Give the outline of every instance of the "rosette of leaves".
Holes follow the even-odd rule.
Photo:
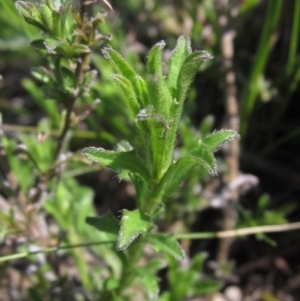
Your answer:
[[[150,242],[156,251],[163,251],[179,259],[183,258],[183,252],[175,240],[170,236],[159,233],[155,234],[150,232],[163,208],[163,203],[172,193],[196,165],[200,165],[212,175],[217,173],[216,161],[213,153],[225,142],[239,137],[234,130],[224,130],[215,132],[200,140],[195,140],[190,152],[175,161],[173,156],[176,136],[184,102],[194,77],[202,63],[212,57],[206,51],[196,51],[192,52],[189,37],[180,36],[168,62],[168,74],[164,74],[162,57],[165,45],[164,41],[157,43],[149,52],[147,64],[147,75],[144,79],[136,73],[126,60],[112,48],[104,48],[103,53],[117,72],[111,78],[119,85],[125,97],[129,114],[135,122],[135,133],[132,135],[139,138],[131,141],[132,145],[125,143],[120,144],[116,150],[106,150],[102,148],[90,147],[84,148],[82,152],[86,158],[112,169],[121,176],[126,175],[133,183],[136,189],[137,209],[133,211],[123,210],[120,228],[117,220],[110,216],[103,219],[99,218],[88,218],[87,222],[96,227],[101,231],[107,231],[113,228],[118,239],[117,249],[126,249],[138,235],[143,234],[142,241]]]

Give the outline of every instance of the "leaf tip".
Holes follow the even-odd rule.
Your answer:
[[[101,53],[102,53],[105,59],[110,59],[109,51],[113,50],[112,49],[112,48],[108,46],[108,47],[103,48],[101,49]]]
[[[86,147],[81,150],[81,155],[90,160],[97,163],[97,161],[92,159],[90,155],[92,153],[90,152],[101,151],[101,152],[106,151],[103,148],[99,147],[89,146],[91,147]]]
[[[166,42],[163,40],[159,41],[159,42],[154,45],[157,46],[162,49],[166,46]]]
[[[212,59],[214,58],[208,51],[204,50],[200,51],[201,53],[200,57],[203,61],[207,61]]]

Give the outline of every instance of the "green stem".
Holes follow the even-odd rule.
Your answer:
[[[296,0],[294,2],[294,10],[292,27],[291,34],[289,50],[288,55],[286,70],[287,70],[287,74],[290,75],[292,72],[293,68],[295,64],[297,54],[297,50],[299,39],[299,34],[300,28],[299,30],[300,22],[300,2]]]
[[[86,247],[100,245],[110,244],[114,244],[117,242],[115,241],[100,241],[102,242],[97,241],[99,242],[95,242],[83,243],[70,245],[51,247],[47,248],[38,250],[38,251],[25,252],[3,256],[0,257],[0,262],[10,261],[16,259],[28,257],[28,256],[37,254],[42,253],[46,253],[55,252],[63,250]]]
[[[141,242],[141,236],[140,236],[132,243],[128,249],[128,251],[124,264],[122,271],[122,275],[121,275],[119,287],[117,289],[115,293],[119,296],[122,296],[123,291],[130,287],[136,278],[135,269],[139,261],[142,256],[144,244],[142,243]],[[111,300],[106,300],[109,301]]]
[[[256,234],[261,233],[267,233],[282,232],[296,230],[300,230],[300,222],[296,222],[294,223],[290,223],[278,225],[268,225],[243,228],[226,231],[212,232],[190,233],[177,233],[172,235],[177,239],[205,239],[220,238],[229,237],[244,236]],[[36,251],[28,252],[24,252],[0,257],[0,262],[3,262],[26,257],[36,254],[41,253],[46,253],[69,249],[86,247],[99,245],[110,244],[114,245],[116,241],[99,241],[97,242],[82,243],[78,244],[61,246],[47,248]],[[143,245],[140,241],[139,237],[129,248],[127,258],[129,263],[124,270],[123,276],[123,283],[122,287],[125,288],[125,281],[127,284],[127,280],[125,280],[126,274],[125,270],[130,272],[130,268],[135,266],[140,258],[143,250]]]

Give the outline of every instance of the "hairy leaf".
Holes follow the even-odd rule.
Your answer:
[[[211,175],[216,175],[217,172],[216,167],[216,161],[212,151],[211,151],[204,145],[198,145],[197,147],[192,150],[188,156],[190,158],[191,158],[197,162],[197,164],[203,165],[206,169]]]
[[[154,106],[155,110],[161,114],[166,120],[170,120],[170,113],[171,107],[173,103],[173,99],[168,87],[165,79],[163,73],[162,51],[165,45],[165,41],[161,41],[151,48],[148,58],[148,70],[150,74],[154,77],[148,83],[149,90],[151,91],[151,101]]]
[[[177,82],[177,102],[181,104],[183,103],[186,97],[187,93],[194,78],[202,62],[212,58],[207,52],[199,51],[195,51],[186,57],[180,70],[180,71]]]
[[[185,59],[192,51],[191,48],[191,43],[189,37],[184,36],[180,36],[178,40],[177,39],[177,44],[175,48],[172,53],[171,57],[168,64],[169,65],[168,86],[175,89],[177,86],[177,82],[180,70]]]
[[[129,80],[134,81],[137,75],[135,71],[134,70],[124,58],[116,51],[111,48],[107,47],[102,50],[102,52],[105,58],[108,59],[111,64],[114,68],[118,74],[121,74]]]
[[[157,201],[164,200],[170,196],[178,187],[178,186],[187,176],[192,169],[197,165],[201,165],[212,175],[216,175],[216,164],[215,159],[212,152],[210,152],[207,148],[203,146],[199,146],[191,151],[188,155],[179,159],[176,163],[172,164],[164,175],[154,192],[154,197]]]
[[[164,252],[178,260],[182,260],[185,256],[183,249],[181,247],[177,241],[174,237],[167,234],[157,233],[149,233],[143,237],[143,241],[150,242],[152,245],[155,251],[160,252]]]
[[[53,24],[52,12],[50,8],[45,4],[40,4],[39,8],[40,10],[41,15],[43,20],[43,23],[48,30],[49,34],[50,33],[52,32]]]
[[[37,5],[33,3],[21,1],[17,1],[15,5],[20,15],[22,15],[27,23],[32,25],[38,28],[44,32],[47,33],[47,28],[43,23],[42,17]]]
[[[152,47],[150,51],[149,51],[147,64],[149,73],[158,77],[162,77],[163,76],[162,61],[162,51],[166,44],[163,40]]]
[[[238,139],[240,137],[238,133],[236,131],[232,130],[222,130],[213,133],[207,136],[200,140],[199,141],[200,144],[204,144],[210,151],[214,152],[220,148],[224,143],[230,141],[234,139]]]
[[[116,72],[124,77],[129,81],[133,88],[141,109],[146,104],[147,100],[146,92],[147,90],[146,85],[144,81],[134,70],[124,58],[117,52],[111,48],[107,47],[102,50],[102,52],[105,58],[109,60],[110,64],[112,65]]]
[[[62,4],[63,8],[61,9],[60,7],[59,11],[61,12],[61,30],[64,31],[64,27],[65,27],[68,15],[69,11],[70,13],[70,8],[71,6],[74,1],[72,0],[67,0],[63,1],[63,6]]]
[[[135,118],[139,111],[140,110],[136,95],[134,90],[133,87],[128,79],[124,76],[120,74],[115,74],[111,76],[111,77],[121,88],[129,110],[132,118]]]
[[[191,169],[197,165],[197,162],[191,158],[187,157],[185,157],[180,159],[174,164],[172,164],[164,175],[159,184],[156,188],[154,192],[154,198],[158,200],[159,201],[167,199],[178,187],[178,186],[186,177],[191,170]]]
[[[154,225],[150,217],[144,214],[138,210],[130,211],[125,209],[122,212],[121,227],[118,238],[117,249],[121,250],[127,248],[138,235],[146,233],[151,229]]]
[[[133,151],[124,152],[116,151],[109,151],[102,148],[91,147],[83,148],[82,154],[87,158],[95,162],[110,168],[118,173],[124,170],[137,174],[147,181],[149,181],[150,177],[148,171],[142,162],[138,159]]]

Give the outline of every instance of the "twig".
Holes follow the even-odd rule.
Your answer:
[[[74,105],[76,101],[76,97],[74,97],[74,98],[70,100],[70,103],[67,109],[67,112],[64,124],[63,129],[58,139],[57,145],[54,153],[52,167],[51,169],[55,169],[60,154],[67,134],[70,128],[71,124],[71,118]],[[52,174],[51,171],[50,174]]]
[[[61,246],[53,247],[42,249],[35,251],[18,253],[10,255],[0,257],[0,262],[3,262],[21,258],[28,257],[28,256],[40,253],[45,253],[56,252],[61,250],[65,250],[69,249],[86,247],[98,245],[110,244],[114,244],[117,242],[115,241],[106,241],[98,242],[100,241],[96,242],[82,243],[78,244]]]
[[[179,239],[187,239],[194,240],[207,239],[220,238],[218,239],[250,235],[262,233],[283,232],[296,230],[300,230],[300,222],[296,222],[294,223],[285,224],[279,225],[271,225],[251,227],[225,231],[213,232],[189,233],[183,233],[173,234],[174,238]],[[62,250],[100,245],[107,244],[114,244],[118,241],[110,240],[112,241],[107,241],[83,243],[71,245],[60,246],[41,249],[37,251],[27,252],[18,253],[10,255],[0,257],[0,262],[3,262],[26,257],[32,255],[40,253],[44,253],[55,252]]]
[[[61,153],[65,139],[70,128],[72,124],[72,115],[74,106],[77,100],[77,93],[78,92],[74,91],[74,95],[70,98],[67,106],[66,107],[67,112],[62,131],[58,139],[57,145],[54,154],[53,160],[51,166],[49,170],[49,181],[51,180],[55,173],[54,172],[58,162],[60,153]],[[75,72],[77,80],[78,86],[79,86],[83,78],[85,72],[88,68],[90,59],[90,54],[83,54],[80,59],[77,63]]]
[[[223,60],[223,67],[226,109],[227,119],[227,127],[238,132],[239,130],[239,117],[236,82],[235,74],[233,68],[234,49],[233,44],[233,39],[235,35],[235,31],[231,27],[231,22],[228,21],[228,17],[226,14],[226,8],[228,4],[228,0],[218,0],[214,2],[218,16],[218,20],[221,37],[221,49]],[[226,159],[229,171],[228,176],[227,183],[231,183],[237,178],[239,171],[239,140],[234,140],[230,142],[228,151],[226,155]],[[236,203],[238,199],[238,191],[235,189],[231,191],[231,196],[227,207],[224,211],[223,229],[226,231],[235,227],[236,219],[236,211],[233,204]],[[226,262],[232,240],[230,239],[223,239],[220,243],[217,259],[220,262]]]
[[[287,231],[298,230],[300,229],[300,222],[296,222],[294,223],[285,224],[279,225],[273,225],[259,226],[247,228],[243,228],[232,230],[223,231],[215,232],[191,233],[174,234],[175,239],[206,239],[217,238],[221,239],[226,238],[231,238],[240,236],[244,236],[262,233],[283,232]]]

